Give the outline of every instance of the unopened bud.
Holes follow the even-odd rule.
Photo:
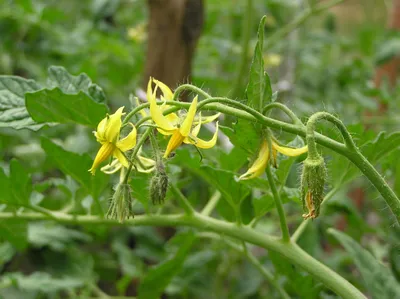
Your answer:
[[[111,200],[109,209],[107,213],[107,217],[113,219],[117,219],[121,224],[130,217],[134,217],[132,206],[133,202],[132,191],[130,185],[122,183],[120,183],[117,188]]]
[[[320,210],[320,206],[323,200],[324,196],[324,187],[327,175],[327,173],[323,157],[319,156],[311,158],[310,156],[304,161],[301,179],[301,197],[303,205],[303,210],[307,213],[302,215],[306,219],[311,218],[313,219],[319,216]]]
[[[150,197],[154,205],[155,204],[160,204],[164,202],[166,195],[166,194],[168,187],[168,176],[165,170],[164,164],[160,161],[156,164],[155,175],[151,178],[150,187]]]

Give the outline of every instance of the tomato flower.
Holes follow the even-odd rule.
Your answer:
[[[116,158],[124,167],[129,167],[129,162],[123,153],[133,148],[136,144],[136,138],[137,132],[135,127],[131,122],[132,130],[124,139],[119,139],[122,123],[121,119],[124,107],[120,107],[114,114],[108,115],[98,124],[97,129],[94,134],[98,142],[102,145],[95,158],[92,167],[88,170],[94,175],[96,170],[102,162],[112,156]]]
[[[239,180],[246,180],[254,178],[261,176],[264,172],[267,166],[268,162],[270,158],[270,151],[269,146],[267,140],[263,140],[260,150],[257,157],[252,164],[246,173],[242,174],[239,178]],[[272,163],[276,168],[276,163],[277,151],[287,156],[298,156],[308,151],[308,147],[306,146],[299,148],[293,148],[281,146],[276,143],[273,140],[271,145],[272,151]]]
[[[192,144],[199,148],[207,149],[216,145],[218,133],[218,121],[216,125],[216,130],[212,138],[208,142],[197,137],[200,131],[201,125],[215,120],[220,114],[218,114],[208,117],[202,118],[200,113],[196,117],[197,105],[198,100],[196,96],[192,102],[186,115],[184,116],[179,116],[175,113],[171,113],[165,116],[163,114],[166,108],[166,104],[158,105],[156,99],[157,88],[160,88],[162,92],[161,101],[172,100],[173,94],[171,90],[163,83],[157,80],[150,78],[147,89],[147,97],[150,104],[150,114],[154,122],[157,126],[157,130],[162,134],[167,136],[171,136],[166,150],[164,154],[164,158],[167,158],[171,152],[178,148],[183,143]],[[153,80],[156,85],[154,91],[152,88],[152,84]]]

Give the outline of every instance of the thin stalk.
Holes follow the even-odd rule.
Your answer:
[[[150,134],[153,129],[154,128],[150,127],[146,129],[146,130],[142,135],[135,147],[130,158],[130,162],[129,166],[125,175],[124,182],[126,185],[128,182],[129,176],[133,166],[133,162],[139,150],[142,146]]]
[[[300,119],[298,118],[294,112],[285,105],[281,103],[277,102],[272,102],[264,107],[263,109],[263,113],[264,115],[270,110],[274,108],[280,109],[282,111],[292,120],[293,124],[304,126]]]
[[[286,218],[282,202],[280,196],[279,192],[277,190],[272,174],[269,164],[266,168],[266,172],[269,184],[274,198],[280,221],[281,230],[282,236],[282,240],[285,242],[290,242],[290,237],[289,230],[287,225]]]
[[[253,0],[247,0],[246,10],[245,13],[242,25],[241,54],[240,60],[234,86],[235,88],[233,93],[234,97],[237,97],[242,89],[242,85],[245,75],[248,70],[249,52],[249,48],[250,38],[252,31],[252,22]]]
[[[60,213],[52,213],[57,217],[57,221],[64,223],[81,224],[99,224],[122,225],[145,226],[187,226],[218,233],[224,235],[274,251],[282,255],[291,263],[300,267],[322,282],[325,286],[344,298],[345,299],[365,299],[366,297],[356,288],[345,279],[311,256],[294,243],[290,243],[283,242],[275,237],[269,236],[245,226],[238,226],[235,224],[219,220],[196,213],[191,216],[185,215],[139,215],[134,218],[128,219],[123,223],[118,223],[118,221],[113,219],[102,219],[98,217],[89,215],[79,216]],[[45,215],[37,213],[26,213],[19,215],[7,212],[0,212],[0,218],[5,220],[10,219],[40,220],[49,219]]]
[[[192,215],[195,211],[190,203],[186,197],[175,184],[170,184],[171,189],[174,194],[175,194],[176,198],[182,207],[188,215]]]
[[[214,192],[214,193],[209,200],[206,205],[201,212],[201,214],[205,216],[209,216],[215,208],[218,203],[220,198],[221,198],[221,194],[218,190]]]

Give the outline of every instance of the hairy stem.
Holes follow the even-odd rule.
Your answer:
[[[235,224],[219,220],[196,213],[192,215],[139,215],[132,219],[128,219],[122,224],[116,220],[110,219],[104,219],[94,216],[78,216],[52,212],[59,222],[78,224],[100,224],[123,225],[146,226],[187,226],[197,228],[202,230],[215,232],[219,234],[224,235],[274,251],[287,258],[291,263],[300,267],[311,274],[340,296],[346,299],[363,299],[367,298],[361,292],[342,277],[309,255],[294,243],[283,242],[277,238],[269,236],[245,226],[239,226]],[[19,215],[5,212],[0,212],[0,219],[16,219],[37,220],[50,219],[45,215],[37,213],[27,213]]]
[[[266,168],[266,172],[269,184],[274,198],[280,221],[281,230],[282,234],[282,239],[285,243],[290,241],[290,236],[286,220],[285,212],[283,206],[280,196],[280,195],[276,187],[274,179],[269,165]]]

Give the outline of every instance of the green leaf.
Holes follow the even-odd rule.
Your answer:
[[[89,95],[81,91],[75,94],[69,94],[65,93],[58,87],[50,90],[45,89],[32,93],[26,94],[26,106],[30,114],[34,120],[40,123],[45,122],[68,123],[76,123],[93,127],[97,125],[100,120],[104,118],[108,110],[106,106],[93,100]]]
[[[26,221],[16,218],[14,219],[0,220],[0,242],[7,241],[9,242],[18,249],[22,250],[26,248],[28,244],[27,235],[27,225]]]
[[[15,159],[12,159],[10,165],[10,186],[12,191],[12,195],[13,204],[21,205],[30,205],[29,201],[32,190],[32,186],[31,179],[25,168]]]
[[[254,155],[258,152],[261,142],[261,131],[258,125],[246,120],[239,119],[236,123],[232,125],[232,128],[225,127],[221,127],[221,129],[228,137],[231,142],[234,146],[239,148],[246,152],[249,155]]]
[[[170,259],[155,267],[149,270],[145,277],[143,279],[139,287],[138,292],[138,299],[154,299],[159,298],[165,289],[171,281],[173,277],[179,273],[196,237],[193,232],[188,232],[185,237],[180,240],[179,248],[175,255]]]
[[[28,129],[36,131],[43,127],[46,124],[37,124],[30,116],[25,106],[25,93],[30,92],[34,92],[42,88],[35,81],[13,76],[0,76],[0,128]]]
[[[333,235],[338,240],[353,259],[364,280],[366,288],[368,289],[372,296],[372,298],[389,299],[396,298],[400,292],[400,285],[394,277],[389,268],[380,263],[370,252],[363,248],[355,241],[352,238],[341,232],[333,229],[329,229],[329,233]]]
[[[269,76],[264,70],[263,47],[264,31],[266,16],[263,16],[260,22],[258,30],[258,40],[255,47],[253,58],[250,70],[249,81],[246,91],[247,96],[248,100],[248,105],[256,109],[261,112],[263,108],[267,103],[271,102],[272,96],[272,90]]]
[[[107,185],[108,177],[99,170],[94,177],[89,171],[93,161],[87,154],[81,155],[64,150],[63,148],[55,144],[46,138],[42,138],[41,143],[42,148],[46,152],[48,159],[52,161],[63,173],[70,176],[84,187],[88,193],[92,195],[93,198],[98,198],[101,193]]]
[[[106,98],[103,91],[97,84],[93,84],[90,78],[84,73],[79,74],[78,76],[74,76],[68,73],[64,67],[58,66],[51,66],[48,70],[49,75],[48,80],[48,88],[53,89],[58,87],[63,93],[68,94],[76,94],[81,91],[88,95],[95,101],[99,103],[105,103]]]
[[[37,223],[30,223],[28,227],[28,239],[30,243],[39,248],[42,247],[47,246],[55,251],[62,251],[64,250],[75,241],[89,242],[91,240],[90,236],[89,236],[82,232],[65,227],[61,225],[56,224],[47,222],[39,222]]]
[[[6,278],[12,281],[19,289],[31,291],[39,291],[45,293],[52,293],[63,290],[69,290],[83,286],[84,282],[81,278],[77,277],[71,277],[53,278],[50,274],[42,272],[33,272],[35,273],[26,276],[21,273],[11,273],[2,279]]]

